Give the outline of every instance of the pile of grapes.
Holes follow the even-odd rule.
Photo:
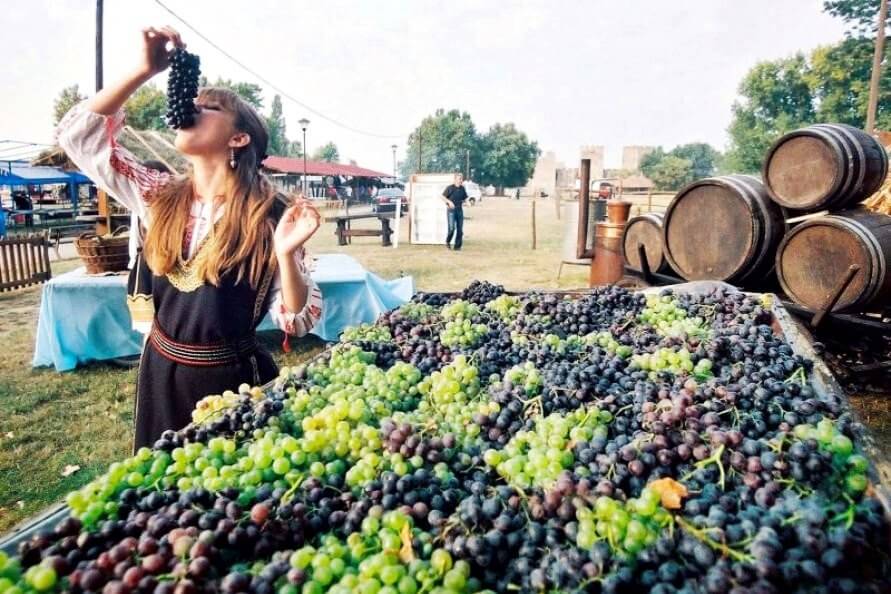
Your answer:
[[[117,594],[315,594],[319,593],[440,594],[471,592],[720,593],[879,593],[891,591],[889,522],[876,493],[875,474],[861,448],[862,431],[839,396],[815,392],[809,380],[812,366],[771,330],[771,309],[756,298],[736,293],[644,296],[611,286],[576,297],[542,294],[506,295],[502,288],[478,281],[457,297],[423,295],[369,325],[345,332],[342,340],[308,365],[285,369],[271,387],[248,387],[202,400],[189,427],[165,435],[66,498],[72,516],[22,544],[16,556],[0,556],[0,594],[59,592]]]
[[[167,102],[168,108],[166,116],[168,124],[176,129],[193,127],[196,113],[194,101],[198,93],[198,84],[200,73],[200,59],[197,55],[192,54],[181,48],[176,48],[171,57],[171,67],[168,82]]]

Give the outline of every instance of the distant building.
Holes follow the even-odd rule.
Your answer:
[[[555,153],[551,150],[542,154],[538,159],[532,177],[528,182],[523,192],[526,195],[538,195],[542,192],[550,196],[556,195],[558,172],[564,165],[557,162]]]
[[[590,175],[592,179],[602,177],[605,165],[604,160],[605,148],[601,145],[584,145],[580,147],[580,159],[591,159],[591,170]]]
[[[652,152],[656,148],[651,146],[642,146],[636,145],[634,146],[627,146],[623,147],[622,160],[622,169],[624,169],[632,172],[636,172],[640,170],[640,164],[644,156]]]

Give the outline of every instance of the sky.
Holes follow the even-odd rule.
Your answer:
[[[372,0],[162,0],[171,10],[242,63],[300,102],[349,127],[386,137],[367,136],[337,125],[284,98],[284,110],[289,138],[300,138],[299,119],[308,117],[307,144],[311,151],[330,140],[338,145],[342,159],[355,159],[359,165],[387,172],[392,169],[392,143],[401,160],[407,136],[425,116],[440,108],[466,110],[483,132],[496,122],[511,122],[568,165],[576,165],[581,145],[605,145],[607,167],[619,167],[623,145],[661,145],[665,147],[702,140],[724,150],[739,82],[752,65],[839,41],[844,35],[843,22],[823,13],[821,0],[499,0]],[[0,138],[51,143],[53,101],[63,87],[74,84],[89,92],[94,89],[95,0],[3,0],[4,91],[0,99]],[[201,60],[205,75],[260,83],[268,109],[275,91],[216,50],[152,0],[104,0],[105,84],[122,76],[137,63],[142,26],[173,25]],[[153,80],[166,87],[166,73]]]

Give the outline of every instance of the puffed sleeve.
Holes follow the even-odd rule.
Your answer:
[[[303,336],[309,333],[322,317],[323,307],[322,292],[309,273],[304,262],[304,249],[296,251],[294,257],[308,291],[306,303],[300,312],[290,312],[282,299],[280,271],[277,271],[271,291],[270,308],[269,312],[276,326],[290,336]]]
[[[68,156],[96,185],[144,220],[147,220],[148,206],[156,192],[172,178],[169,174],[145,167],[125,148],[118,143],[117,139],[124,122],[123,109],[112,116],[100,115],[88,109],[83,101],[71,109],[62,119],[56,128],[56,140]]]

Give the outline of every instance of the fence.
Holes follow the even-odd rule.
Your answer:
[[[15,235],[0,240],[0,293],[45,282],[51,278],[49,255],[50,242],[46,232],[37,234]]]

